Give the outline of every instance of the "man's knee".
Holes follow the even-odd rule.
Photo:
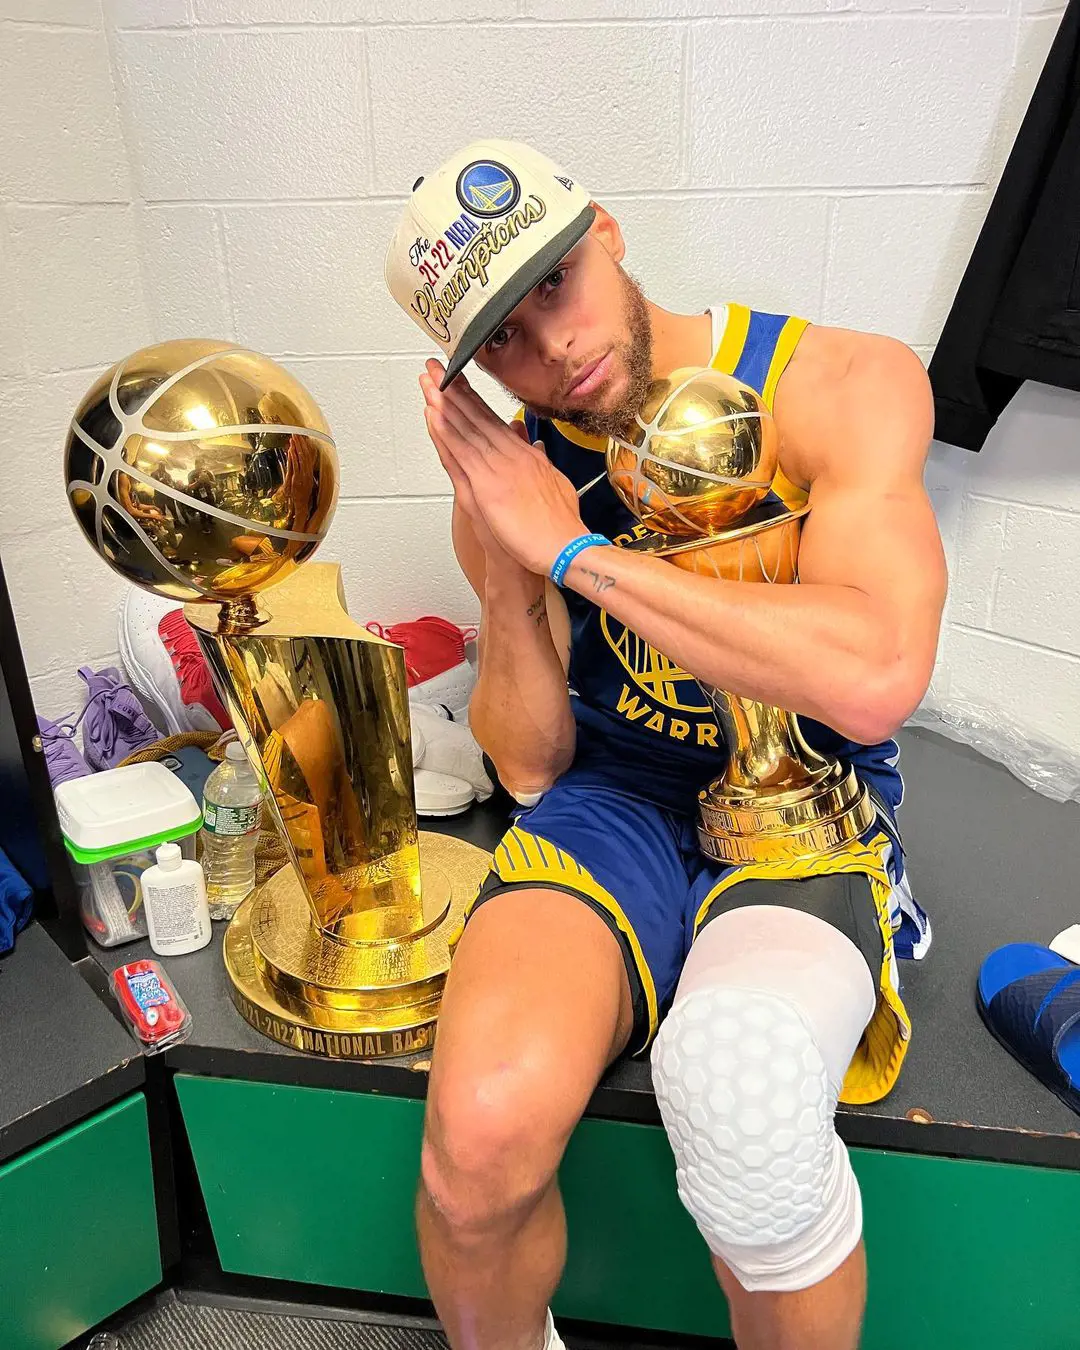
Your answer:
[[[659,1034],[652,1056],[653,1076],[663,1119],[676,1157],[679,1194],[709,1246],[747,1289],[791,1290],[809,1287],[832,1272],[853,1249],[861,1234],[861,1200],[848,1155],[832,1124],[835,1102],[822,1054],[806,1021],[792,1001],[768,991],[715,987],[699,989],[676,1001]]]
[[[481,1235],[527,1214],[550,1186],[560,1161],[569,1127],[546,1111],[543,1092],[538,1090],[538,1074],[523,1072],[518,1064],[498,1064],[472,1074],[458,1073],[441,1078],[429,1093],[421,1161],[421,1179],[426,1196],[448,1226],[462,1235]]]

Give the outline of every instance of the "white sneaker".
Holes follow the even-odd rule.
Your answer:
[[[475,792],[471,784],[451,775],[436,772],[419,767],[414,773],[415,807],[418,816],[440,818],[455,816],[465,812],[475,799]]]
[[[469,703],[476,681],[475,668],[466,660],[433,677],[409,688],[409,700],[430,706],[441,705],[448,709],[456,723],[467,721]]]
[[[410,700],[410,714],[414,767],[451,775],[471,785],[478,800],[484,801],[492,794],[493,785],[484,766],[482,751],[468,726],[450,719],[445,707],[433,707]]]
[[[212,684],[210,672],[192,629],[183,617],[182,604],[132,586],[126,590],[119,616],[118,639],[122,661],[130,682],[155,719],[170,735],[193,730],[219,733],[230,728],[232,724]]]

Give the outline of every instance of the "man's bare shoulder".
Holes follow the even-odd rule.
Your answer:
[[[778,384],[773,408],[783,445],[782,459],[787,476],[807,484],[824,475],[860,476],[867,470],[882,476],[920,474],[933,429],[933,400],[928,378],[919,357],[902,342],[886,336],[820,325],[808,326]]]
[[[921,362],[912,350],[897,339],[882,335],[818,324],[809,324],[800,338],[782,379],[792,376],[839,383],[849,377],[853,370],[870,362],[887,367],[895,363]]]

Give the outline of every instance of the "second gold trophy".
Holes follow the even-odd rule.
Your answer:
[[[797,582],[800,531],[809,506],[788,506],[771,491],[777,473],[779,448],[776,424],[758,393],[725,373],[705,368],[679,371],[654,383],[631,436],[609,441],[606,469],[615,491],[649,531],[627,547],[664,558],[684,570],[727,580],[772,584]],[[706,854],[725,863],[792,862],[829,853],[861,835],[874,819],[874,805],[852,770],[808,745],[795,714],[739,694],[703,684],[727,746],[725,771],[699,793],[699,844]]]

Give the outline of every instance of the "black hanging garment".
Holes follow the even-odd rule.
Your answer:
[[[1070,0],[929,366],[936,407],[935,438],[978,452],[998,417],[1024,380],[1029,379],[1080,391],[1080,0]]]

